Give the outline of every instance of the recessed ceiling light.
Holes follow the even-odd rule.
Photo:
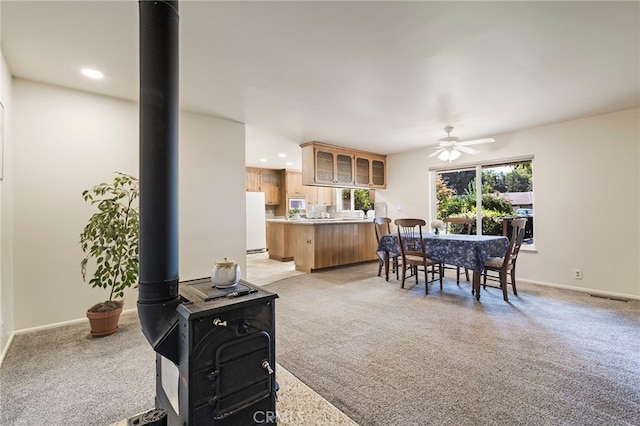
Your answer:
[[[264,158],[260,158],[262,159],[258,160],[262,163],[266,163],[268,160]]]
[[[285,158],[287,156],[286,153],[279,153],[278,156],[280,158]]]
[[[82,74],[86,76],[87,77],[94,79],[102,79],[104,76],[102,72],[92,69],[85,68],[81,70]]]

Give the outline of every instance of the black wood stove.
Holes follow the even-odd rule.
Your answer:
[[[156,408],[150,416],[154,425],[233,426],[275,424],[276,383],[275,378],[275,342],[274,301],[278,296],[242,281],[230,289],[216,289],[209,278],[184,282],[179,282],[178,265],[178,68],[178,1],[141,0],[140,5],[140,223],[138,313],[144,334],[156,353]]]
[[[167,410],[169,425],[242,425],[275,424],[275,403],[277,387],[275,379],[275,301],[276,295],[243,281],[231,288],[221,289],[213,288],[210,278],[180,282],[179,293],[185,302],[177,307],[179,322],[179,361],[177,365],[161,355],[157,354],[157,405]]]

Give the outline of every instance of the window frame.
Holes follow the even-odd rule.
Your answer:
[[[430,221],[437,217],[436,212],[437,203],[436,192],[436,176],[438,173],[469,170],[475,170],[476,196],[476,211],[482,212],[482,171],[484,167],[497,167],[501,165],[505,165],[530,161],[533,174],[533,180],[535,181],[535,160],[533,155],[526,156],[521,156],[479,161],[457,164],[448,163],[443,165],[436,165],[428,167],[429,182],[428,195],[430,202],[430,207],[429,211]],[[482,235],[482,217],[480,213],[476,218],[476,235]],[[536,237],[532,244],[522,245],[520,250],[524,251],[537,252],[535,247]],[[534,222],[534,229],[536,229],[535,215],[531,218]],[[535,188],[535,182],[532,186]],[[535,198],[535,190],[534,191],[534,200]],[[534,210],[536,210],[534,202]]]

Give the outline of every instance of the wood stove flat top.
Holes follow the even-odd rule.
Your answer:
[[[220,289],[214,287],[209,277],[198,279],[179,282],[179,294],[185,301],[182,307],[188,311],[189,315],[207,312],[214,308],[223,308],[227,306],[235,306],[239,303],[248,303],[263,298],[269,298],[274,299],[279,297],[275,294],[241,279],[235,287]]]

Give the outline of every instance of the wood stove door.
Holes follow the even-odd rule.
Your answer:
[[[273,361],[271,357],[271,337],[267,332],[263,331],[240,337],[221,345],[216,352],[215,369],[218,373],[216,383],[215,419],[221,420],[233,415],[250,407],[262,400],[272,397],[275,385],[274,380]]]

